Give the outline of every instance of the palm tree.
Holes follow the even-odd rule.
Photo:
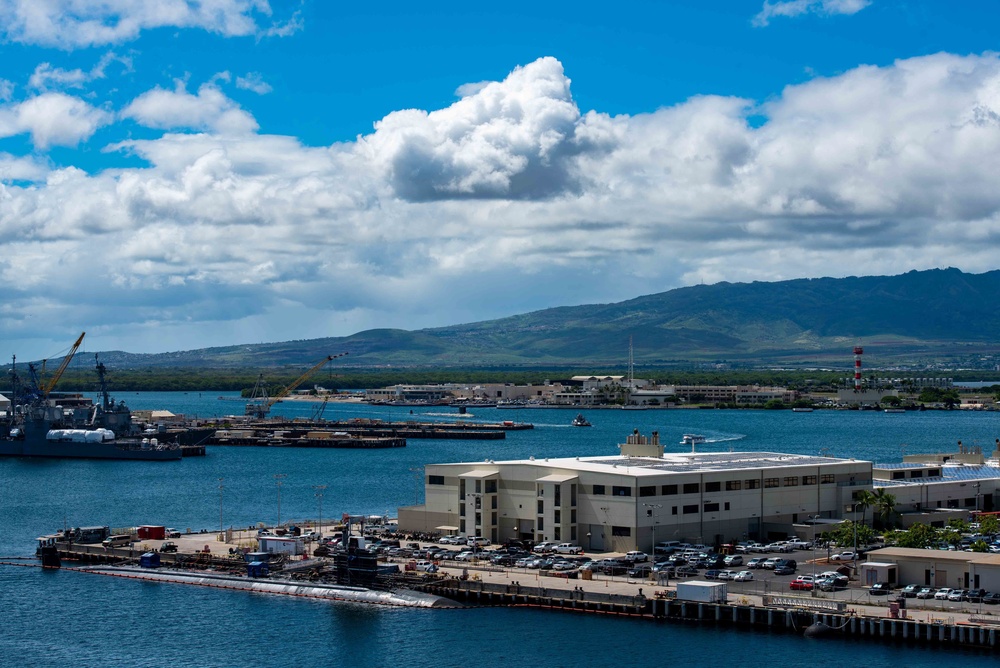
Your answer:
[[[885,488],[877,488],[872,495],[873,499],[872,506],[880,521],[881,526],[884,528],[891,525],[896,511],[896,500],[894,496],[886,491]]]
[[[875,495],[872,491],[864,490],[856,494],[855,501],[855,510],[861,509],[862,515],[862,524],[866,523],[865,517],[867,509],[874,506],[876,501]]]

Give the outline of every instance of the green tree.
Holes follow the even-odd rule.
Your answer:
[[[896,546],[908,548],[924,549],[930,547],[939,542],[939,531],[935,528],[923,523],[919,523],[912,525],[908,530],[897,532],[893,534]]]
[[[988,535],[994,535],[1000,532],[1000,519],[994,515],[983,515],[980,519],[980,533]]]
[[[856,493],[855,500],[855,510],[860,510],[862,513],[862,524],[866,524],[866,517],[867,509],[873,507],[876,502],[875,494],[871,491],[867,490],[863,490]]]
[[[894,522],[896,513],[896,500],[895,496],[885,490],[885,488],[874,489],[872,503],[874,517],[878,518],[880,527],[884,528],[892,526]]]

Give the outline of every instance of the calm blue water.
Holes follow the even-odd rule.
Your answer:
[[[743,661],[765,651],[771,665],[798,665],[807,654],[813,666],[887,665],[892,660],[913,668],[956,664],[961,654],[864,643],[822,644],[792,636],[755,634],[525,610],[418,611],[331,604],[170,585],[128,582],[105,577],[0,566],[0,600],[5,619],[0,644],[4,663],[45,666],[87,660],[114,664],[220,666],[276,663],[257,653],[275,652],[304,665],[467,665],[471,656],[554,666],[662,665],[666,662]],[[509,434],[505,441],[411,441],[407,448],[378,451],[209,448],[209,456],[170,463],[0,460],[0,557],[33,554],[35,536],[68,525],[104,524],[119,526],[149,523],[196,529],[219,528],[221,476],[223,523],[238,526],[277,519],[276,473],[286,474],[281,491],[281,518],[315,518],[320,510],[313,485],[328,485],[323,500],[324,518],[345,512],[381,514],[423,498],[419,467],[436,462],[616,454],[616,446],[634,427],[647,434],[656,428],[669,449],[687,450],[677,443],[683,433],[702,433],[710,439],[700,450],[767,450],[898,461],[903,453],[951,450],[957,440],[990,448],[1000,432],[1000,413],[931,412],[890,415],[875,412],[667,411],[587,410],[593,428],[568,427],[577,411],[473,409],[474,419],[531,421],[537,428]],[[145,393],[119,396],[135,408],[161,408],[203,417],[242,412],[242,403],[218,400],[219,393]],[[325,417],[410,418],[407,408],[328,405]],[[459,417],[453,409],[414,409],[413,419],[451,421]],[[282,403],[274,411],[289,416],[309,416],[313,406]]]

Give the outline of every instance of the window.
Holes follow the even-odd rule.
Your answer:
[[[460,527],[459,529],[461,533],[465,533],[466,531],[466,523],[464,519],[463,519],[461,520],[460,521]]]
[[[538,500],[537,503],[537,514],[541,515],[544,514],[544,501],[542,500]]]
[[[652,486],[641,486],[639,489],[639,497],[650,497],[656,495],[656,485]]]
[[[672,506],[672,515],[677,515],[678,513],[678,507],[676,506]]]
[[[713,492],[717,492],[721,491],[721,482],[717,481],[713,482],[705,482],[705,492],[708,493]]]
[[[466,508],[465,504],[461,504],[459,508],[459,513],[460,517],[464,517],[466,512]]]
[[[694,514],[698,513],[699,508],[697,504],[693,504],[691,505],[687,505],[683,506],[683,514]]]
[[[745,480],[745,488],[749,490],[750,489],[756,489],[760,488],[760,479],[751,479],[749,480]]]
[[[822,474],[820,477],[820,484],[832,484],[835,482],[835,478],[834,474]]]
[[[486,480],[485,485],[485,493],[497,493],[497,480]]]
[[[704,512],[715,512],[719,511],[720,505],[719,503],[706,503],[704,507]]]
[[[795,486],[799,486],[799,476],[789,476],[784,478],[783,486],[788,487]]]
[[[497,523],[497,513],[492,511],[491,516],[491,522],[494,527]]]
[[[974,507],[976,504],[976,499],[974,498],[966,498],[965,501],[965,506],[968,507]]]
[[[612,486],[612,495],[617,496],[632,496],[632,488],[623,486]]]
[[[612,526],[612,536],[621,537],[627,537],[631,536],[631,531],[630,527],[624,526]]]
[[[764,488],[775,488],[779,487],[779,478],[764,478]]]
[[[558,525],[554,529],[554,540],[559,541],[561,540],[561,529]]]
[[[536,530],[539,531],[543,531],[544,529],[544,521],[542,517],[538,517],[537,520],[536,525],[537,523]]]
[[[561,499],[561,484],[554,484],[554,506],[562,506]]]
[[[806,475],[808,476],[803,476],[802,481],[802,485],[817,485],[817,475]]]
[[[557,510],[554,511],[554,523],[556,524],[560,524],[561,522],[561,511],[557,509]]]
[[[577,506],[577,486],[575,483],[571,485],[571,506]]]
[[[605,485],[598,485],[594,484],[593,487],[593,495],[605,495],[606,493],[605,489]]]
[[[428,475],[428,485],[444,485],[444,476],[438,475]]]
[[[731,480],[726,482],[726,491],[737,491],[741,490],[742,486],[742,481],[738,480]]]
[[[491,496],[491,509],[497,509],[498,507],[498,500],[497,496]]]
[[[678,494],[678,485],[674,484],[669,485],[663,485],[661,488],[661,494],[665,496],[668,495],[674,495]]]
[[[939,469],[929,469],[927,472],[927,476],[930,477],[940,477],[941,475],[941,470]],[[911,476],[914,477],[918,477],[916,476]]]
[[[477,493],[481,493],[482,491],[481,486],[482,488],[482,481],[478,479],[476,480],[475,481],[475,492]]]
[[[571,513],[571,518],[570,520],[572,524],[576,524],[577,522],[577,510],[572,508]]]
[[[895,471],[893,472],[892,473],[892,479],[895,480],[904,479],[905,477],[905,471]]]
[[[460,479],[459,484],[459,496],[460,500],[464,500],[466,496],[466,479]]]
[[[700,487],[700,483],[685,483],[683,486],[683,494],[695,494],[699,493]]]
[[[724,505],[724,510],[729,511],[730,509],[730,502],[725,502]]]
[[[923,471],[921,470],[913,470],[911,473],[911,478],[922,478],[923,476]]]

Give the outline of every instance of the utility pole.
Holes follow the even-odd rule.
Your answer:
[[[287,477],[287,474],[274,474],[274,478],[276,482],[277,490],[277,521],[276,528],[281,526],[281,488],[283,484],[283,480]]]
[[[312,487],[316,490],[315,497],[317,498],[319,505],[319,527],[318,532],[321,538],[323,533],[322,524],[322,516],[323,498],[324,494],[323,492],[327,487],[327,485],[315,485]]]

